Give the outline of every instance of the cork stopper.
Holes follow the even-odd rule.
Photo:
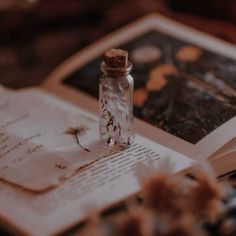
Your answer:
[[[112,68],[126,68],[128,64],[128,52],[124,50],[120,49],[116,49],[112,48],[112,49],[107,50],[104,55],[104,60],[107,67]]]

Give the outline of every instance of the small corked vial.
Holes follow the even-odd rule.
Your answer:
[[[99,104],[100,114],[99,125],[100,137],[102,144],[106,147],[114,147],[112,146],[125,147],[130,146],[134,138],[133,129],[133,89],[134,87],[133,82],[133,78],[130,74],[132,68],[132,64],[128,60],[128,52],[124,50],[120,49],[110,49],[105,52],[104,56],[104,60],[101,64],[101,72],[102,72],[99,83]]]

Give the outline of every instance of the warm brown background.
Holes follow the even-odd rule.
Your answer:
[[[235,44],[236,42],[236,0],[191,0],[135,0],[102,0],[98,1],[94,0],[36,0],[29,4],[25,3],[30,0],[0,0],[0,83],[16,88],[26,86],[34,85],[40,83],[50,71],[75,52],[108,33],[127,23],[144,15],[156,11],[204,31],[208,32]]]

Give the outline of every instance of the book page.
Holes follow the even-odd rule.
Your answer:
[[[19,229],[24,233],[38,235],[49,235],[54,234],[82,220],[90,209],[103,209],[129,196],[138,192],[140,188],[138,169],[144,165],[147,167],[142,174],[149,175],[154,170],[160,169],[164,171],[170,168],[172,173],[182,170],[196,163],[185,156],[137,135],[135,139],[135,143],[129,148],[115,154],[105,157],[82,169],[76,173],[57,187],[44,193],[38,194],[32,193],[9,184],[5,182],[0,182],[0,214],[2,219],[12,223],[13,227]]]
[[[100,145],[98,137],[98,128],[97,119],[92,115],[77,107],[72,106],[42,92],[23,92],[13,93],[5,90],[1,93],[0,110],[0,178],[28,189],[36,191],[41,191],[59,184],[61,180],[69,177],[77,169],[113,152],[104,148]],[[71,134],[66,133],[70,127],[79,127],[80,131],[78,135],[78,140]]]
[[[231,141],[226,145],[220,149],[209,158],[208,159],[211,164],[213,167],[217,175],[217,176],[224,175],[231,172],[235,171],[236,167],[236,139],[234,139]]]

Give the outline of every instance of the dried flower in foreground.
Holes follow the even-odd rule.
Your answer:
[[[172,224],[170,221],[169,225],[170,223],[168,230],[165,234],[165,236],[204,236],[206,235],[196,223],[191,215],[186,214],[176,219],[175,220]]]
[[[225,219],[227,220],[224,220],[221,224],[219,228],[219,235],[224,236],[235,236],[236,234],[236,228],[234,220],[229,219]]]
[[[149,236],[153,235],[154,229],[154,218],[150,211],[143,209],[145,208],[140,207],[136,207],[128,212],[129,213],[124,214],[121,216],[119,216],[118,229],[118,235],[121,236]]]
[[[103,224],[101,219],[100,219],[99,215],[98,215],[94,212],[92,213],[90,213],[88,217],[88,222],[86,226],[82,232],[81,231],[81,235],[86,236],[104,236],[103,228]]]
[[[220,185],[213,179],[209,178],[209,177],[206,173],[202,172],[196,175],[197,180],[191,188],[190,186],[189,193],[189,200],[190,198],[191,207],[193,211],[196,216],[199,216],[200,219],[204,219],[211,222],[216,220],[221,215],[222,211],[222,205],[223,193],[221,189],[220,190]]]
[[[96,224],[89,224],[86,233],[82,236],[161,236],[232,236],[236,235],[236,215],[235,211],[236,191],[234,188],[228,188],[228,196],[223,196],[223,190],[226,191],[214,178],[203,172],[194,173],[194,179],[181,176],[171,175],[161,172],[157,172],[150,177],[146,177],[144,181],[142,190],[140,194],[143,198],[144,205],[130,205],[129,210],[123,213],[119,212],[115,217],[111,216],[105,220],[99,219]],[[222,201],[223,197],[225,201]]]
[[[151,177],[144,182],[143,186],[143,190],[144,198],[148,207],[160,213],[162,213],[166,212],[171,213],[179,211],[180,206],[179,202],[179,198],[181,194],[181,189],[179,184],[171,177],[166,173],[157,173]]]

